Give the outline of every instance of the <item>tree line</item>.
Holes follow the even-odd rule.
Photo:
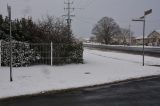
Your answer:
[[[53,41],[51,42],[55,43],[67,43],[73,41],[74,37],[72,35],[68,35],[68,29],[67,25],[62,18],[58,18],[51,16],[46,16],[46,17],[40,20],[38,20],[37,24],[35,21],[34,23],[31,17],[27,18],[24,18],[12,20],[12,38],[15,40],[24,42],[39,43],[45,43]],[[7,40],[8,40],[9,30],[9,20],[7,16],[5,17],[4,18],[1,14],[0,16],[0,39]]]
[[[117,24],[113,18],[107,17],[103,17],[102,19],[97,22],[97,25],[96,23],[92,30],[92,34],[95,35],[91,37],[90,40],[93,41],[94,41],[106,44],[118,44],[120,41],[118,40],[121,40],[122,43],[126,43],[126,39],[129,37],[132,37],[133,33],[134,32],[131,32],[129,28],[122,28]]]

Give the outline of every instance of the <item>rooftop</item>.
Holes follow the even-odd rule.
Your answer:
[[[160,34],[160,30],[154,30],[157,32]]]
[[[137,36],[136,39],[143,39],[143,38],[143,36]],[[145,38],[147,38],[147,36],[144,37]]]

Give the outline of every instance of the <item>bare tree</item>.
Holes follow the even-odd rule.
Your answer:
[[[118,24],[114,21],[115,20],[109,17],[103,17],[100,21],[99,20],[97,24],[96,24],[92,30],[92,35],[93,33],[96,37],[98,42],[104,43],[107,44],[111,43],[112,38],[115,34],[116,35],[120,33],[120,29]]]
[[[73,38],[66,33],[68,33],[68,29],[67,25],[64,21],[64,20],[60,18],[56,18],[51,16],[47,16],[47,17],[41,20],[39,20],[39,24],[38,26],[40,27],[40,31],[41,31],[43,35],[42,36],[44,39],[45,40],[48,42],[52,41],[54,43],[69,43],[72,39]]]
[[[130,43],[133,36],[133,32],[131,31],[130,30],[130,29],[123,28],[119,29],[121,30],[121,35],[120,35],[123,40],[123,44],[129,44]]]

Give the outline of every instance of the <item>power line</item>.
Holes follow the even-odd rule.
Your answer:
[[[95,1],[96,0],[91,0],[87,3],[88,4],[84,6],[84,10],[85,9],[91,6]]]
[[[83,20],[79,18],[75,17],[75,19],[79,20],[81,22],[87,24],[91,24],[89,25],[94,24],[92,22],[85,20]]]

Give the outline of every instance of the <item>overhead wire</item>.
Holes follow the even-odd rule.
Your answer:
[[[89,21],[85,20],[75,17],[75,19],[76,19],[81,22],[87,24],[85,23],[92,25],[93,25],[93,23]]]
[[[85,9],[90,7],[95,1],[96,0],[90,0],[83,8]]]

